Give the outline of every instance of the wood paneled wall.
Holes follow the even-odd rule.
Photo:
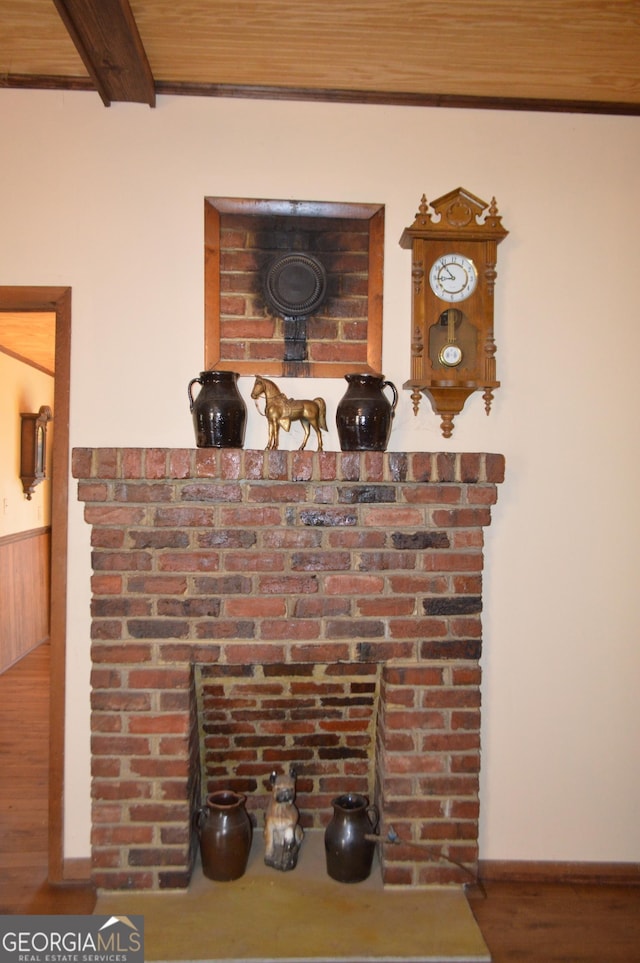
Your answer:
[[[0,673],[20,659],[20,658],[49,636],[50,581],[51,563],[51,529],[47,527],[32,530],[0,538]]]

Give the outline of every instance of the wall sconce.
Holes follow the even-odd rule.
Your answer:
[[[20,475],[26,499],[30,500],[37,485],[46,478],[46,441],[47,423],[53,419],[51,407],[47,406],[41,406],[38,413],[21,413],[21,446]]]

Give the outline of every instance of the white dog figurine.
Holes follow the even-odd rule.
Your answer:
[[[272,772],[270,778],[272,789],[272,795],[266,814],[264,833],[265,843],[265,854],[264,861],[266,865],[284,871],[294,869],[297,863],[298,855],[303,837],[303,830],[299,823],[299,813],[294,803],[296,791],[295,784],[295,772],[292,768],[288,775],[280,775]]]

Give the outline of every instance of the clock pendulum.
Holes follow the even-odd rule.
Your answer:
[[[442,314],[446,318],[447,332],[447,340],[440,350],[438,356],[441,364],[447,367],[456,367],[461,363],[463,356],[461,347],[457,344],[455,328],[459,313],[454,309],[449,309]]]

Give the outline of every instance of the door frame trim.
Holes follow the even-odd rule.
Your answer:
[[[55,374],[53,407],[55,420],[52,450],[51,522],[52,534],[51,547],[50,658],[51,670],[49,692],[50,696],[48,846],[49,882],[58,883],[66,880],[64,854],[64,778],[67,591],[68,517],[70,459],[69,426],[70,410],[71,288],[42,286],[0,286],[0,312],[54,312],[56,317],[55,328]]]

